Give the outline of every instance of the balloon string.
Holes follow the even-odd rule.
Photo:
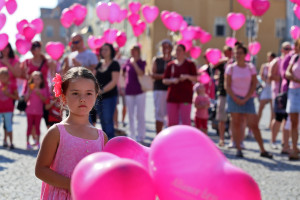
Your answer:
[[[236,31],[234,30],[233,30],[232,36],[234,39],[236,35]]]
[[[251,31],[252,25],[251,21],[252,21],[250,16],[249,15],[248,13],[247,16],[247,20],[248,34],[247,33],[248,37],[248,44],[252,43],[251,42]]]

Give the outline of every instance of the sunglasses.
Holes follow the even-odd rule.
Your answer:
[[[82,41],[80,40],[76,40],[78,41],[74,41],[71,43],[75,45],[80,43]]]
[[[288,51],[292,50],[292,49],[288,47],[284,47],[286,48],[283,48],[283,50]]]

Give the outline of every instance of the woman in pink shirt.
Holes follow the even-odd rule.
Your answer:
[[[289,85],[288,94],[287,105],[286,110],[290,117],[292,130],[291,129],[292,137],[292,151],[289,156],[290,161],[291,160],[299,160],[299,150],[297,146],[298,140],[298,125],[300,109],[300,63],[299,54],[296,54],[291,58],[289,66],[286,72],[286,76],[290,81]],[[295,48],[299,53],[300,51],[300,39],[298,39],[295,43]]]
[[[263,142],[260,131],[258,127],[258,117],[255,113],[255,108],[253,95],[256,88],[257,79],[256,78],[256,68],[251,64],[245,62],[245,57],[247,53],[247,48],[240,44],[235,47],[234,51],[236,62],[230,65],[226,68],[225,77],[225,86],[227,93],[228,111],[231,115],[231,118],[233,139],[236,145],[237,151],[236,157],[243,157],[243,154],[241,150],[241,144],[243,137],[242,129],[244,121],[247,120],[248,126],[252,131],[258,143],[261,152],[260,156],[263,157],[272,158],[272,154],[268,153],[264,148]]]

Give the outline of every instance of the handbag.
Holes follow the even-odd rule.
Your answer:
[[[25,97],[23,96],[21,96],[18,101],[17,108],[19,111],[25,111],[27,106],[27,102],[25,101]]]
[[[142,91],[145,92],[153,90],[153,82],[154,82],[150,75],[141,75],[143,76],[138,76],[138,80],[141,86]]]

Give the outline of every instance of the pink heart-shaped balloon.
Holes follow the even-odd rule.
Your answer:
[[[108,19],[110,23],[114,23],[118,21],[120,13],[120,7],[117,3],[113,2],[109,2],[108,5],[108,6],[110,10],[109,19]]]
[[[160,14],[161,19],[164,25],[166,26],[165,21],[166,17],[170,12],[166,10],[163,10]]]
[[[225,44],[230,47],[233,48],[234,48],[235,44],[237,41],[237,39],[232,37],[226,37],[226,39]]]
[[[36,29],[36,32],[39,33],[41,33],[43,29],[44,23],[43,25],[43,20],[40,18],[36,18],[38,19],[33,19],[35,20],[31,21],[32,26],[33,24]]]
[[[96,7],[96,13],[98,17],[101,21],[105,21],[108,20],[110,11],[108,6],[107,3],[103,2],[99,2]]]
[[[4,7],[6,3],[5,0],[0,0],[0,11],[1,11],[3,7]]]
[[[123,21],[125,18],[126,20],[126,18],[128,14],[128,10],[126,9],[120,9],[119,17],[118,18],[117,22],[119,23]]]
[[[247,9],[251,9],[251,6],[252,0],[237,0],[243,7]]]
[[[300,0],[290,0],[291,2],[299,5],[300,4]]]
[[[85,20],[84,18],[82,19],[74,19],[74,22],[73,22],[76,26],[80,26]]]
[[[248,52],[245,57],[245,61],[250,62],[251,60],[251,56]]]
[[[135,36],[137,37],[143,33],[145,31],[146,27],[146,23],[144,21],[140,20],[136,23],[136,24],[132,26],[133,30]]]
[[[190,49],[190,54],[192,58],[196,59],[200,56],[201,52],[201,47],[197,46],[195,46]]]
[[[7,12],[11,15],[16,11],[17,7],[17,2],[14,0],[7,0],[5,5],[6,7]]]
[[[106,43],[108,43],[113,44],[115,41],[117,37],[118,30],[116,29],[109,29],[105,31],[103,35],[104,38]]]
[[[180,26],[180,29],[179,30],[181,31],[187,28],[188,26],[187,22],[184,20],[183,20]]]
[[[139,2],[130,2],[129,5],[129,9],[131,12],[132,13],[136,13],[136,15],[139,11],[141,7],[141,3]]]
[[[0,33],[0,51],[2,51],[8,44],[8,40],[9,38],[7,34],[6,33],[2,33],[1,35]]]
[[[60,42],[48,42],[45,47],[46,52],[47,52],[52,59],[57,60],[63,55],[64,51],[64,45]]]
[[[200,39],[200,41],[203,45],[204,44],[210,41],[212,37],[213,36],[209,33],[205,31],[202,31]]]
[[[211,80],[211,79],[209,75],[205,70],[204,72],[202,72],[199,76],[198,74],[197,80],[201,83],[205,85],[206,84],[210,82]]]
[[[124,32],[118,31],[117,38],[116,39],[116,43],[117,43],[119,47],[123,47],[126,43],[127,39],[126,33]]]
[[[269,9],[270,5],[270,4],[269,0],[252,0],[251,7],[251,11],[253,15],[257,16],[261,16]]]
[[[188,27],[180,31],[183,39],[186,40],[193,40],[195,36],[196,32],[194,28],[192,26],[188,26]]]
[[[144,5],[142,8],[142,13],[147,23],[152,23],[157,17],[159,13],[159,11],[158,7],[154,6],[152,6]]]
[[[248,48],[251,55],[255,55],[260,51],[261,47],[260,43],[256,41],[254,42],[249,43]]]
[[[3,28],[6,22],[6,18],[5,14],[1,13],[0,14],[0,30]]]
[[[95,49],[96,48],[95,45],[95,40],[94,42],[95,38],[93,35],[90,35],[88,38],[87,43],[88,41],[88,47],[89,45],[90,49]]]
[[[138,143],[129,137],[119,136],[109,140],[105,147],[103,151],[106,152],[111,153],[121,158],[127,158],[136,161],[141,164],[144,168],[148,170],[148,163],[149,153],[150,149],[149,148]]]
[[[28,24],[30,23],[25,19],[22,20],[17,23],[17,28],[19,33],[22,34],[23,34],[23,27]]]
[[[88,156],[80,161],[75,168],[71,178],[72,197],[75,199],[104,200],[110,200],[114,199],[123,200],[156,200],[154,185],[148,172],[136,162],[128,159],[108,157],[93,160]],[[101,152],[98,155],[105,153]]]
[[[24,37],[25,35],[26,40],[31,41],[33,39],[37,32],[35,26],[31,24],[28,24],[23,26],[23,32],[22,30]]]
[[[62,25],[66,28],[69,28],[72,24],[73,23],[75,18],[72,10],[68,8],[65,8],[62,12],[60,20]]]
[[[25,39],[24,35],[23,35],[19,33],[17,33],[16,36],[16,41],[17,39],[21,39],[25,40]]]
[[[294,13],[299,20],[300,18],[300,6],[296,4],[297,5],[294,5],[293,9]]]
[[[128,17],[128,20],[132,26],[136,24],[140,19],[140,16],[139,15],[135,13],[131,13]]]
[[[233,30],[237,30],[241,28],[244,24],[246,20],[245,16],[243,15],[245,14],[239,13],[228,13],[227,17],[227,21],[229,25]]]
[[[25,39],[26,40],[21,39],[17,39],[16,43],[16,47],[19,53],[23,55],[25,55],[31,48],[31,42]]]
[[[201,36],[201,35],[203,31],[199,26],[196,26],[194,27],[195,33],[194,39],[196,40],[200,40]]]
[[[102,36],[100,36],[94,39],[95,48],[101,48],[104,43],[106,42],[104,37]]]
[[[187,41],[189,40],[180,39],[182,40],[177,41],[177,44],[181,44],[185,46],[186,50],[186,52],[190,50],[193,45],[192,41]]]
[[[295,40],[297,40],[300,36],[300,27],[296,25],[295,25],[291,27],[290,32],[291,37]]]
[[[214,48],[209,48],[208,50],[207,48],[205,55],[209,63],[214,64],[212,65],[216,65],[219,61],[222,56],[222,52],[218,49]]]
[[[80,4],[76,3],[74,4],[69,8],[72,10],[72,11],[75,18],[75,20],[80,21],[84,21],[85,18],[87,13],[87,8],[84,6]]]
[[[175,12],[172,12],[168,14],[165,17],[165,25],[169,30],[174,31],[174,32],[179,30],[182,22],[183,21],[183,17],[179,14]]]

